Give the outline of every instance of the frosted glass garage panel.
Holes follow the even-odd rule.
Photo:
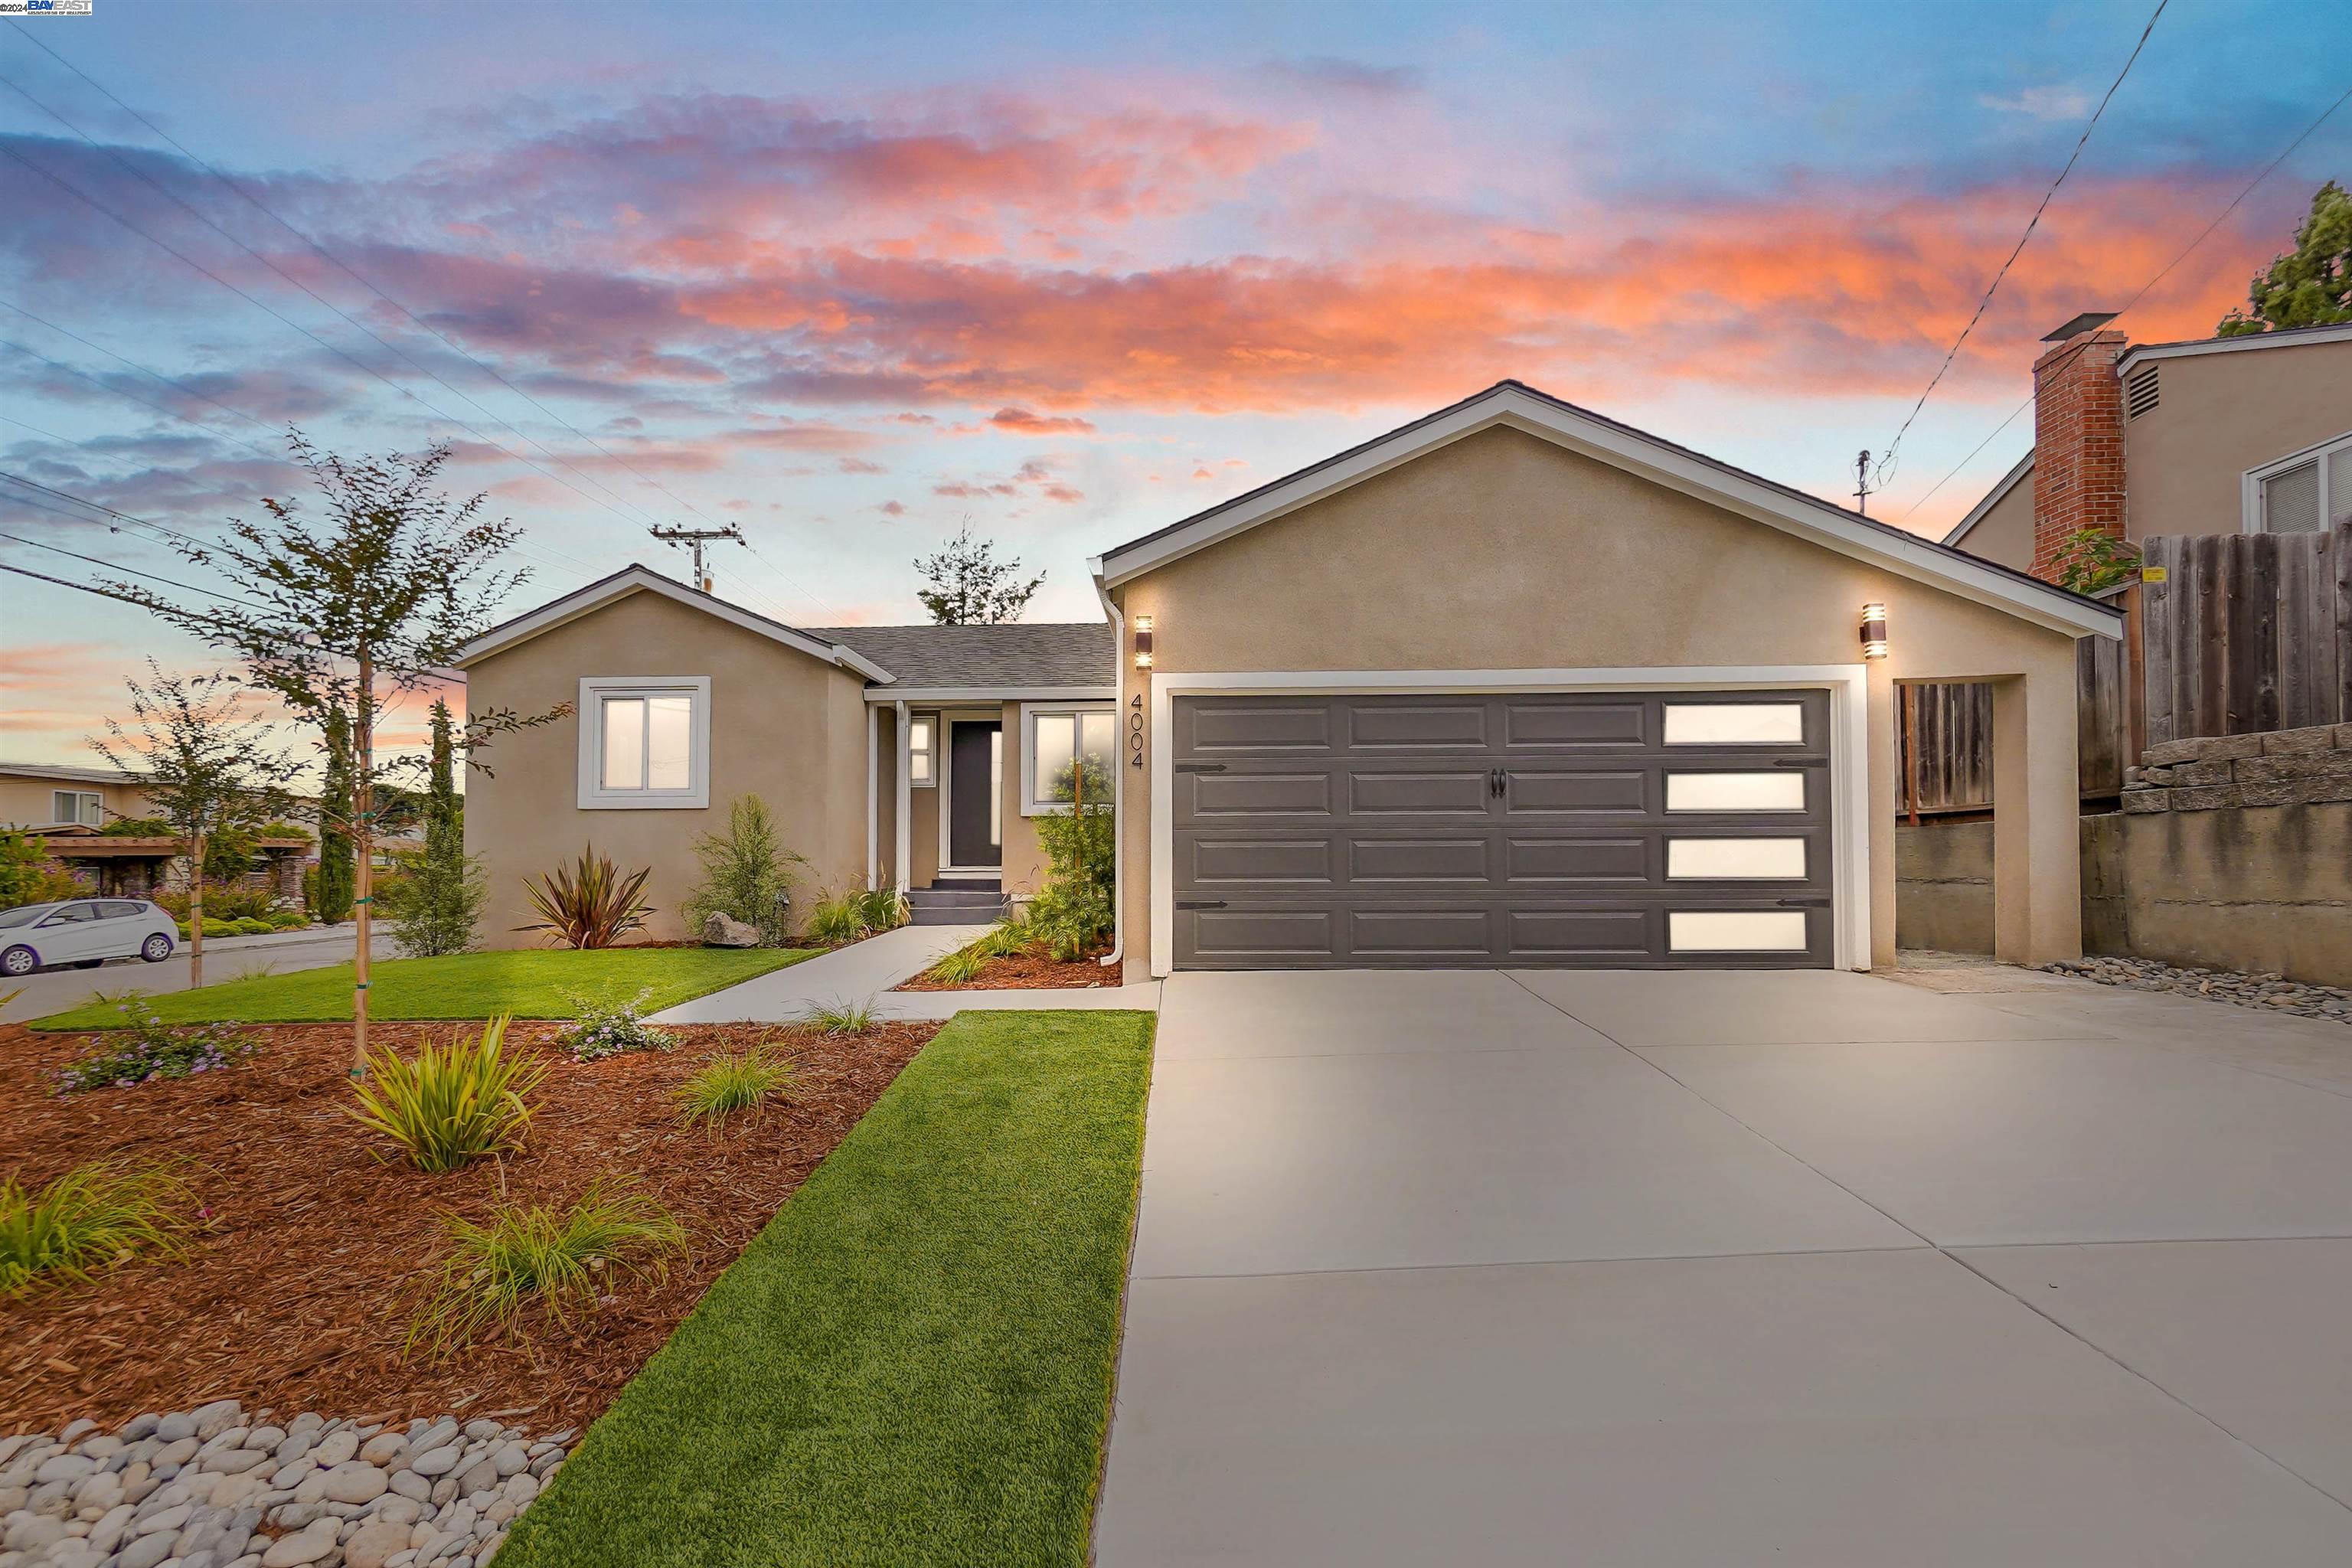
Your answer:
[[[1765,772],[1669,773],[1666,777],[1665,804],[1668,812],[1801,812],[1805,807],[1805,777],[1801,770]]]
[[[1801,910],[1738,910],[1731,911],[1669,911],[1668,918],[1669,949],[1676,952],[1802,952],[1807,946],[1806,914]]]
[[[1664,704],[1664,741],[1666,745],[1801,744],[1803,741],[1803,707],[1794,702],[1745,703]]]
[[[1801,838],[1670,838],[1667,847],[1667,877],[1677,879],[1803,879],[1806,875],[1806,841]]]

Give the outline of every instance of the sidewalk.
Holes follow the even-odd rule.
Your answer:
[[[988,931],[989,925],[906,926],[693,1000],[655,1016],[654,1021],[665,1024],[797,1021],[819,1005],[841,1003],[869,1003],[878,1016],[895,1019],[947,1019],[961,1010],[1157,1009],[1160,987],[1156,983],[1095,989],[893,993],[890,988]]]

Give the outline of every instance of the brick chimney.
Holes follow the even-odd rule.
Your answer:
[[[2047,580],[2055,580],[2054,563],[2064,539],[2083,528],[2097,528],[2121,538],[2126,531],[2122,389],[2116,367],[2127,337],[2122,331],[2102,329],[2107,316],[2078,317],[2044,341],[2057,343],[2036,361],[2033,489],[2034,548],[2032,573]]]

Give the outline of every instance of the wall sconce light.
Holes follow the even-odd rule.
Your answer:
[[[1139,670],[1150,670],[1153,666],[1153,648],[1154,645],[1153,618],[1150,615],[1139,615],[1133,618],[1135,668]]]
[[[1886,607],[1883,603],[1869,603],[1862,607],[1860,634],[1864,659],[1882,659],[1889,656]]]

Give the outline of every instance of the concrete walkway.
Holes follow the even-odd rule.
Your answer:
[[[1125,1340],[1097,1545],[1101,1566],[1484,1563],[1948,1568],[2352,1563],[2352,1365],[2341,1321],[2352,1273],[2352,1029],[2081,983],[1959,996],[1845,973],[1550,973],[1179,974],[1163,997]]]
[[[1159,984],[1062,990],[979,990],[964,992],[897,993],[889,989],[991,930],[987,924],[906,926],[682,1004],[655,1016],[662,1023],[791,1022],[804,1017],[816,1006],[840,1003],[868,1003],[886,1019],[947,1019],[959,1011],[977,1009],[1153,1009],[1158,1005]]]

